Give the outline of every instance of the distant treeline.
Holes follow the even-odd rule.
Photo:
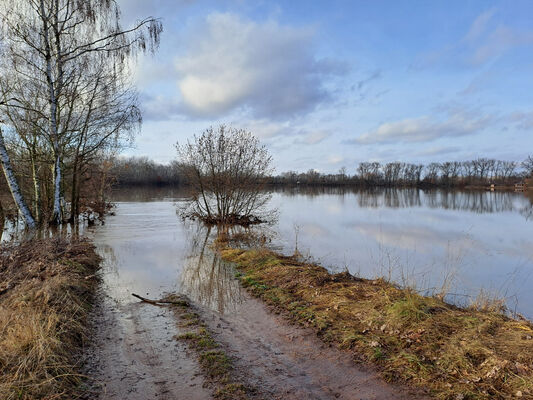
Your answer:
[[[512,185],[533,174],[533,157],[529,156],[524,162],[506,161],[484,158],[461,162],[446,162],[440,163],[434,162],[427,165],[398,162],[392,162],[384,164],[377,162],[363,162],[359,164],[354,175],[349,175],[344,167],[336,174],[322,174],[313,169],[303,173],[289,171],[272,178],[272,183],[277,184],[332,185],[378,186],[393,187],[407,187],[428,186],[451,187],[482,186],[490,184],[503,185]]]
[[[177,185],[186,183],[179,164],[176,160],[168,164],[160,164],[146,157],[130,157],[128,158],[116,158],[112,160],[112,166],[110,172],[113,178],[115,185],[122,186],[144,186],[153,185],[158,186]]]
[[[529,156],[524,162],[506,161],[484,158],[460,162],[455,161],[438,163],[434,162],[427,165],[398,162],[392,162],[383,164],[378,162],[362,162],[357,166],[355,174],[350,175],[344,167],[335,174],[322,174],[313,168],[303,173],[290,171],[268,178],[268,183],[274,185],[290,185],[361,186],[408,187],[426,187],[431,186],[448,187],[484,186],[489,184],[504,185],[514,185],[525,177],[533,175],[533,156]],[[156,185],[160,186],[171,185],[188,184],[181,165],[176,161],[166,164],[159,164],[145,157],[115,158],[112,163],[111,173],[117,185],[124,186]]]

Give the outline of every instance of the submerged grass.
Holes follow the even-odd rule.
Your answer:
[[[190,305],[186,301],[181,305],[175,306],[176,313],[181,320],[180,327],[186,327],[189,331],[176,337],[176,339],[186,342],[190,348],[197,353],[198,359],[203,372],[206,377],[215,387],[215,398],[222,400],[247,400],[252,390],[236,380],[233,373],[234,369],[231,359],[216,341],[202,321],[199,315],[193,311]]]
[[[0,371],[0,399],[71,399],[76,397],[82,378],[79,374],[79,353],[86,337],[86,322],[96,282],[94,276],[100,261],[89,241],[67,241],[59,239],[33,240],[17,244],[3,245],[0,249]]]
[[[314,327],[323,340],[354,352],[354,357],[378,364],[387,381],[401,381],[426,390],[437,399],[484,399],[533,398],[533,325],[528,321],[511,319],[500,313],[470,309],[460,309],[434,297],[424,297],[411,290],[401,289],[383,280],[368,280],[357,278],[347,273],[331,274],[321,266],[304,263],[293,257],[287,257],[265,249],[247,250],[220,246],[222,259],[235,263],[238,269],[237,277],[252,293],[284,312],[294,321]]]

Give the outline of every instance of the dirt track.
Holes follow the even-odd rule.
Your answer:
[[[211,398],[211,391],[203,387],[204,380],[193,355],[189,354],[185,345],[175,340],[174,335],[179,334],[172,311],[166,307],[159,307],[144,303],[129,303],[125,305],[115,304],[111,298],[105,298],[95,310],[93,322],[96,333],[93,339],[93,344],[88,351],[87,373],[93,382],[90,398],[106,400],[148,400],[155,399],[172,400],[179,399],[202,400]]]
[[[251,397],[266,399],[308,400],[331,399],[418,399],[422,397],[406,390],[384,383],[374,371],[356,364],[348,353],[324,345],[310,329],[290,325],[281,317],[270,312],[263,303],[245,293],[240,293],[241,302],[229,313],[221,314],[197,304],[194,307],[227,353],[234,359],[235,373],[239,380],[258,391]],[[95,381],[91,398],[144,400],[157,399],[182,399],[199,400],[212,398],[212,391],[206,386],[194,354],[188,350],[184,344],[176,340],[175,336],[181,333],[171,309],[139,302],[121,305],[106,297],[95,310],[94,323],[96,330],[94,343],[89,352],[88,373]]]
[[[423,397],[384,383],[374,371],[357,365],[348,353],[324,345],[310,329],[290,325],[281,317],[274,314],[260,301],[245,294],[244,300],[234,313],[223,315],[213,312],[207,312],[204,319],[219,342],[223,344],[227,352],[234,357],[236,366],[244,381],[259,389],[263,398],[291,400],[302,399],[343,399],[347,400],[366,399],[419,399]]]

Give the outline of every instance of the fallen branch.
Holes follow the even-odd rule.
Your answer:
[[[172,304],[174,305],[187,306],[188,304],[189,303],[185,300],[174,300],[166,299],[154,300],[146,298],[143,297],[134,293],[131,295],[139,299],[144,302],[154,305]]]

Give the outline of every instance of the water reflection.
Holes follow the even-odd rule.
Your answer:
[[[288,197],[303,196],[310,199],[326,195],[334,195],[340,198],[356,197],[358,206],[364,208],[399,208],[426,207],[469,211],[477,213],[497,213],[509,211],[516,211],[533,212],[533,195],[530,191],[526,196],[512,192],[468,191],[438,190],[424,190],[416,188],[376,188],[372,189],[329,187],[304,187],[275,188],[275,192]]]
[[[57,237],[66,239],[72,237],[78,237],[83,236],[87,228],[87,222],[81,222],[76,224],[66,223],[59,226],[44,226],[35,231],[28,231],[25,226],[22,220],[17,218],[9,219],[0,217],[0,223],[3,228],[2,232],[0,234],[0,243],[5,243],[15,241],[19,241],[32,238],[43,239]],[[97,223],[101,224],[104,222],[100,221]]]
[[[331,269],[345,269],[365,277],[385,276],[400,284],[412,286],[425,293],[438,293],[444,290],[454,295],[447,298],[465,304],[473,300],[481,290],[493,296],[506,298],[510,306],[529,317],[533,318],[533,240],[531,220],[532,198],[521,193],[497,192],[460,192],[385,189],[370,191],[321,191],[320,195],[308,195],[306,189],[299,192],[278,192],[273,200],[281,211],[278,225],[279,245],[288,253],[293,251],[296,242],[295,225],[298,232],[298,250]]]
[[[134,293],[153,298],[159,298],[170,292],[180,292],[188,295],[191,299],[222,313],[232,311],[241,300],[242,293],[231,266],[223,263],[217,255],[210,250],[211,236],[215,233],[195,222],[184,221],[177,217],[175,204],[182,196],[168,197],[168,193],[160,192],[164,200],[147,201],[145,195],[153,199],[154,193],[135,194],[135,200],[143,197],[144,201],[126,202],[117,202],[115,215],[109,216],[105,225],[91,228],[90,233],[103,259],[103,274],[107,292],[116,302],[125,303],[137,301],[130,295]],[[128,196],[123,193],[119,196]]]
[[[365,277],[385,276],[401,284],[412,285],[427,293],[438,293],[444,290],[451,294],[448,299],[461,303],[473,298],[482,290],[507,298],[512,308],[533,319],[533,247],[532,222],[533,196],[520,193],[482,192],[458,192],[386,189],[375,191],[297,188],[274,191],[271,206],[279,210],[279,220],[271,229],[276,232],[272,245],[287,253],[293,253],[297,242],[299,252],[334,270],[345,269]],[[217,311],[230,313],[239,302],[242,294],[230,268],[219,260],[209,247],[212,232],[191,223],[184,223],[176,214],[176,203],[188,194],[178,189],[130,189],[115,193],[115,199],[135,201],[118,202],[115,216],[108,217],[105,226],[90,228],[110,268],[109,283],[117,287],[118,297],[131,301],[131,292],[157,297],[168,291],[182,291],[195,300]]]
[[[191,249],[184,262],[185,263],[179,278],[179,286],[180,292],[186,294],[193,300],[207,307],[220,313],[233,312],[236,310],[236,306],[243,302],[243,295],[241,287],[235,277],[235,271],[231,266],[221,260],[219,256],[210,249],[211,240],[213,232],[211,228],[207,228],[196,225],[194,231],[193,236],[189,238],[191,245]]]

